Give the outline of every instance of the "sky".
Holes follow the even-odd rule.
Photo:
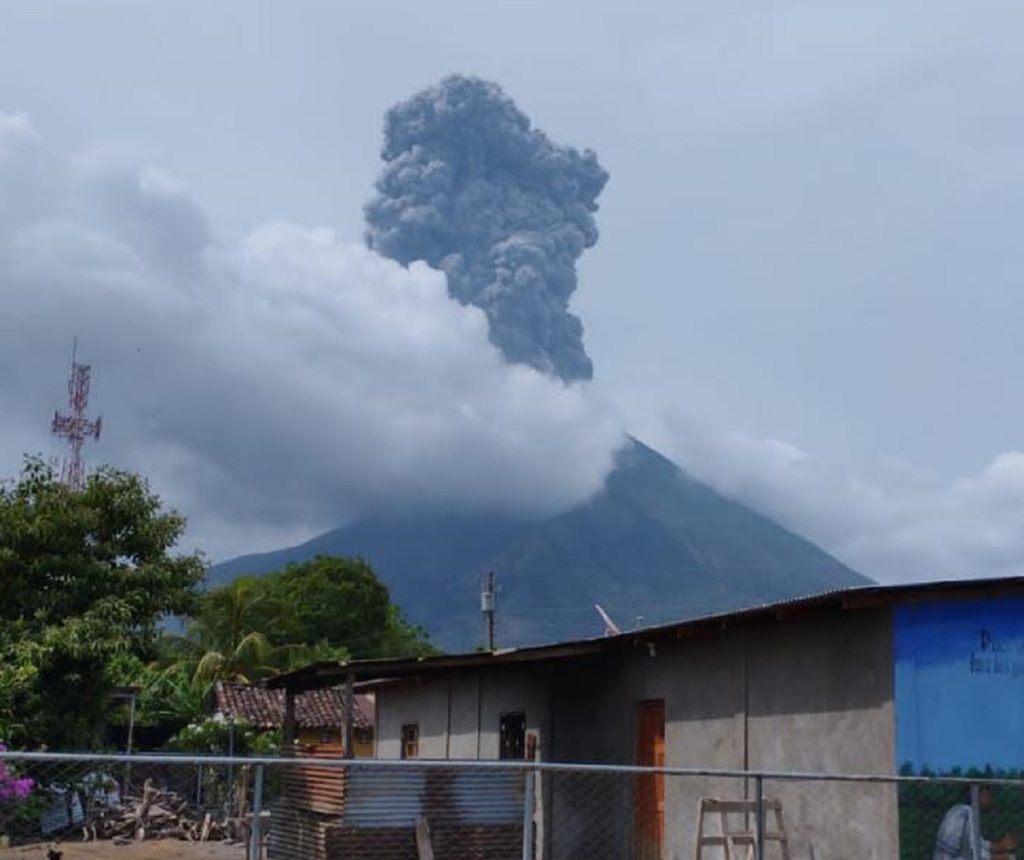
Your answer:
[[[141,471],[192,520],[190,537],[214,558],[275,547],[362,514],[403,505],[481,505],[544,513],[578,501],[598,487],[624,431],[640,436],[701,478],[815,541],[857,570],[886,582],[1018,573],[1024,552],[1024,401],[1017,394],[1023,183],[1024,8],[1015,3],[646,3],[642,6],[564,2],[19,3],[0,4],[0,207],[0,477],[16,474],[22,451],[60,452],[47,433],[49,414],[61,403],[72,337],[94,369],[93,406],[105,416],[104,436],[86,456]],[[601,238],[582,255],[571,310],[582,320],[594,381],[566,386],[500,358],[488,342],[483,315],[446,299],[439,273],[385,263],[363,247],[363,205],[374,195],[385,110],[453,72],[494,80],[553,141],[594,150],[610,177],[595,216]]]

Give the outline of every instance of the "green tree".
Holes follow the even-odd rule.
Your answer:
[[[320,556],[301,564],[293,564],[265,579],[268,590],[282,604],[290,608],[306,642],[324,640],[331,646],[344,645],[355,656],[363,656],[374,651],[388,622],[389,594],[387,588],[362,559],[354,559]]]
[[[261,577],[242,577],[202,595],[184,638],[172,642],[178,663],[188,663],[196,680],[209,683],[218,680],[249,682],[317,660],[425,654],[434,651],[424,631],[407,623],[399,609],[391,603],[388,589],[363,559],[322,556]]]
[[[409,624],[399,609],[391,602],[388,588],[377,576],[369,564],[361,558],[318,556],[310,561],[288,565],[284,570],[265,576],[262,580],[276,605],[289,609],[300,632],[299,641],[309,644],[323,643],[332,648],[344,648],[357,658],[422,655],[434,651],[424,630]],[[295,626],[291,626],[284,635],[295,638]]]
[[[278,644],[294,641],[302,632],[291,606],[269,591],[265,583],[253,576],[241,576],[228,585],[206,592],[197,601],[195,614],[188,624],[187,639],[204,652],[219,652],[222,659],[216,660],[228,673],[256,677],[265,674],[263,664],[258,660],[267,658],[271,637]],[[255,633],[258,639],[258,645],[251,640]]]
[[[389,616],[387,625],[375,651],[365,656],[370,657],[406,657],[435,655],[442,652],[430,642],[428,632],[422,626],[411,624],[397,605],[391,604],[389,608]]]
[[[228,585],[205,592],[196,601],[196,608],[184,636],[166,634],[159,642],[162,659],[148,666],[135,666],[134,676],[142,690],[139,713],[142,718],[165,724],[182,721],[193,722],[201,720],[207,709],[217,682],[250,683],[318,660],[347,659],[349,652],[343,647],[329,646],[325,640],[310,640],[294,606],[275,588],[270,580],[241,577]]]
[[[266,587],[256,579],[241,577],[227,586],[209,591],[200,598],[196,615],[188,627],[187,638],[193,646],[190,656],[195,660],[194,674],[198,682],[224,680],[245,683],[250,683],[277,672],[279,656],[267,632],[271,631],[287,640],[297,634],[297,627],[287,606],[274,598]]]
[[[204,592],[197,598],[184,636],[166,634],[157,640],[160,657],[147,665],[136,659],[118,663],[123,682],[141,686],[137,720],[166,725],[203,722],[217,681],[249,683],[317,661],[367,657],[408,656],[435,653],[424,630],[409,624],[369,565],[361,559],[320,557],[262,577],[241,577],[227,585]]]
[[[0,732],[21,745],[83,746],[96,739],[108,707],[107,696],[113,681],[112,663],[125,655],[151,656],[159,622],[167,614],[188,614],[194,607],[194,590],[205,568],[200,555],[171,555],[185,527],[184,517],[166,509],[140,476],[107,468],[92,474],[80,491],[62,485],[51,467],[39,459],[28,459],[17,483],[0,488],[0,579],[6,591],[0,606]]]
[[[134,715],[135,723],[142,726],[159,726],[175,729],[185,725],[205,712],[209,702],[210,686],[197,683],[194,677],[194,667],[176,659],[170,647],[158,645],[159,658],[144,661],[135,655],[123,655],[114,662],[111,673],[118,684],[138,689]],[[111,716],[111,721],[127,725],[128,713],[123,709]]]

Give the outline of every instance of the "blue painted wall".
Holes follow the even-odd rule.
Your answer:
[[[1024,769],[1024,598],[902,605],[895,609],[894,620],[896,739],[897,768],[909,763],[916,773],[926,767],[937,772],[990,767],[1005,770]]]

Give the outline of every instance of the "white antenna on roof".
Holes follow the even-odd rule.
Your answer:
[[[606,636],[620,635],[621,631],[601,606],[594,603],[594,607],[602,619],[605,625],[604,634]]]

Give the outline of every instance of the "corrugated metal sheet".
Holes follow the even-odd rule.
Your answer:
[[[418,817],[423,814],[432,822],[442,819],[477,825],[517,824],[521,823],[524,773],[511,771],[430,770],[354,770],[350,773],[348,798],[345,805],[344,824],[351,827],[413,827]]]
[[[456,809],[460,810],[460,817],[463,822],[474,824],[506,824],[521,825],[522,821],[524,797],[524,773],[503,771],[477,772],[467,770],[456,773],[455,788]]]
[[[267,843],[268,847],[267,856],[269,860],[323,860],[327,857],[325,838],[327,830],[336,819],[288,806],[286,802],[272,806],[270,825]]]
[[[301,750],[298,755],[311,760],[308,766],[283,768],[284,773],[280,790],[273,804],[268,842],[268,859],[273,860],[322,860],[326,857],[325,836],[328,826],[339,823],[344,812],[347,793],[348,770],[344,768],[316,766],[316,758],[341,758],[341,746],[325,746]]]
[[[268,855],[271,860],[350,860],[355,857],[373,857],[377,860],[416,860],[415,825],[420,816],[428,820],[437,857],[458,855],[469,860],[515,860],[521,850],[525,773],[520,770],[477,770],[438,767],[366,768],[355,764],[345,768],[317,766],[316,757],[335,757],[340,750],[320,748],[306,752],[310,763],[286,768],[272,807]]]
[[[283,785],[289,803],[297,808],[337,817],[342,815],[345,808],[347,769],[309,766],[289,768],[285,770]]]
[[[452,824],[442,822],[430,826],[431,842],[435,858],[441,860],[522,860],[522,826],[504,825],[477,826]],[[413,828],[376,828],[328,827],[326,835],[327,860],[420,860]]]
[[[356,827],[414,827],[417,817],[423,814],[426,779],[426,772],[417,770],[381,770],[357,769],[351,774],[350,781],[351,790],[344,817],[344,825]]]

